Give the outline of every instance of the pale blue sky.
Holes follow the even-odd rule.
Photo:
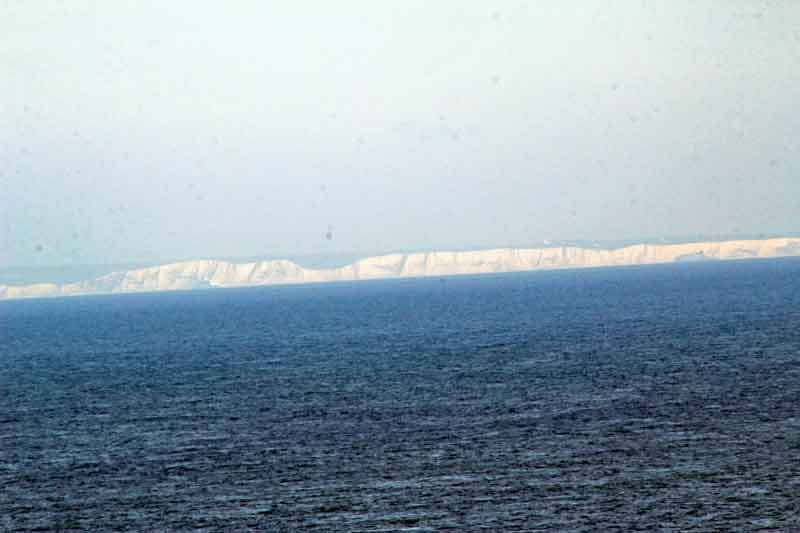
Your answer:
[[[463,1],[254,2],[0,2],[0,265],[47,265],[169,259],[523,245],[547,239],[632,239],[665,235],[800,232],[800,91],[800,2],[623,2],[499,2]]]

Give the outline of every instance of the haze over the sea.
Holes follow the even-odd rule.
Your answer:
[[[441,250],[533,245],[546,241],[641,240],[657,236],[793,234],[800,230],[800,115],[795,111],[800,77],[800,3],[791,1],[661,2],[423,2],[176,2],[2,2],[0,16],[0,268],[132,262],[156,263],[177,258],[276,257],[319,254],[362,256],[394,250]]]

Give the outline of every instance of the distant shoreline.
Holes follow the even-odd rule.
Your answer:
[[[287,259],[244,262],[240,263],[214,260],[184,261],[149,267],[118,271],[90,279],[69,283],[38,283],[23,285],[0,285],[0,299],[8,299],[163,291],[367,280],[374,279],[389,279],[578,268],[627,266],[705,260],[720,260],[800,256],[800,238],[781,237],[768,239],[693,242],[677,244],[660,244],[640,243],[613,249],[561,246],[533,248],[500,248],[483,250],[418,252],[388,254],[364,258],[338,268],[307,268]]]

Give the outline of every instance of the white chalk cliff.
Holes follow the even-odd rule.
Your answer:
[[[95,279],[65,284],[42,283],[20,286],[0,285],[0,299],[194,289],[203,288],[327,282],[525,271],[552,269],[654,264],[699,259],[732,259],[800,256],[800,238],[775,238],[762,240],[742,240],[677,244],[639,244],[611,250],[574,247],[558,247],[523,249],[508,248],[487,250],[452,252],[444,251],[385,255],[366,258],[340,268],[326,269],[308,269],[286,259],[243,263],[209,260],[188,261],[113,273]]]

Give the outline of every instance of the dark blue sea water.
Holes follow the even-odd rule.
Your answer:
[[[0,302],[0,530],[439,531],[785,530],[800,526],[800,261],[788,259],[285,287]]]

